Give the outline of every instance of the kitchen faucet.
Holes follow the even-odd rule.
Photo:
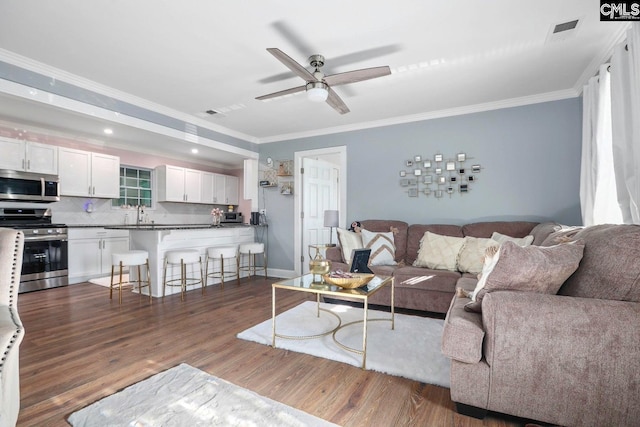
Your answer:
[[[136,207],[137,211],[136,216],[136,226],[139,226],[140,224],[141,218],[141,214],[144,215],[144,205],[137,205]]]

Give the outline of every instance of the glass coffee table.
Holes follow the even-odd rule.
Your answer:
[[[393,277],[387,276],[374,276],[371,281],[362,287],[353,289],[346,289],[320,281],[318,275],[307,274],[302,276],[276,282],[272,284],[272,345],[275,349],[276,338],[291,339],[310,339],[332,334],[337,345],[348,351],[362,355],[362,369],[366,369],[367,341],[367,327],[369,321],[390,321],[392,331],[395,327],[394,298],[395,289]],[[284,335],[276,333],[276,289],[305,292],[316,294],[317,318],[321,311],[334,316],[338,319],[338,325],[333,329],[320,334],[303,336]],[[343,325],[339,315],[332,311],[326,310],[320,307],[320,296],[330,296],[338,298],[347,298],[352,301],[359,300],[363,302],[363,319],[347,323]],[[385,286],[391,286],[391,298],[390,302],[391,312],[389,318],[368,320],[368,298],[376,293]],[[363,323],[363,340],[361,349],[347,346],[339,342],[335,334],[341,329],[358,323]]]

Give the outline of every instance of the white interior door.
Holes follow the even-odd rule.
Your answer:
[[[346,169],[346,146],[314,150],[295,152],[296,188],[300,189],[294,193],[296,199],[295,206],[295,254],[297,261],[295,267],[295,274],[303,274],[308,272],[309,254],[309,244],[318,244],[337,243],[335,228],[330,240],[330,229],[324,226],[324,210],[339,210],[339,225],[344,226],[346,215],[346,177],[344,173]]]
[[[321,159],[303,158],[303,210],[304,214],[303,221],[303,248],[307,248],[313,244],[325,244],[330,242],[330,229],[324,226],[324,210],[338,210],[337,189],[337,168],[333,164]],[[303,266],[303,273],[308,272],[309,251],[306,251]]]

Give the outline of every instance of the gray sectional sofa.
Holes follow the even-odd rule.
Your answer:
[[[557,294],[550,294],[501,290],[487,293],[482,300],[480,313],[464,310],[469,298],[454,296],[446,317],[442,345],[442,352],[452,359],[451,376],[451,396],[460,412],[481,417],[488,410],[565,426],[638,426],[640,418],[640,225],[600,225],[580,229],[553,233],[540,244],[546,246],[554,245],[563,237],[584,241],[584,252],[578,268],[563,284]],[[457,285],[472,291],[476,284],[476,279],[464,278]]]
[[[490,238],[494,232],[516,237],[534,236],[533,244],[541,243],[552,230],[555,224],[549,223],[540,224],[536,222],[512,221],[480,222],[463,225],[425,224],[414,224],[410,225],[405,222],[390,220],[365,220],[360,222],[364,229],[375,232],[389,232],[392,228],[396,231],[394,235],[396,266],[372,266],[371,270],[377,274],[395,277],[395,306],[401,308],[439,313],[447,313],[459,279],[463,277],[476,278],[476,274],[413,266],[420,248],[420,240],[427,231],[441,235],[457,237],[467,237]],[[340,246],[327,249],[326,256],[332,263],[332,270],[341,269],[346,271],[349,267],[344,258]],[[390,290],[386,287],[370,298],[369,303],[389,306]]]

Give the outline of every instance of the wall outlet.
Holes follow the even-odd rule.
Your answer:
[[[260,209],[259,213],[263,215],[266,215],[266,209],[262,208],[264,209]]]

